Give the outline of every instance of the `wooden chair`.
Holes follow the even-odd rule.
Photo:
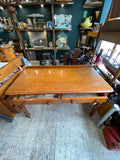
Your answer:
[[[69,65],[70,63],[70,54],[66,53],[64,55],[64,65]]]
[[[71,51],[72,55],[71,62],[72,65],[77,65],[77,61],[78,57],[81,53],[82,52],[79,48],[75,48],[75,49]]]

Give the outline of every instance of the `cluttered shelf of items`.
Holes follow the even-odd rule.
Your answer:
[[[83,51],[83,55],[80,58],[80,63],[82,63],[89,64],[91,60],[93,51],[94,49],[97,38],[99,31],[99,30],[102,25],[101,23],[100,25],[98,18],[99,20],[100,12],[99,10],[95,10],[95,17],[91,16],[88,16],[88,10],[84,10],[83,13],[83,20],[81,24],[80,23],[80,28],[79,28],[80,30],[77,46],[78,47]]]
[[[58,34],[59,31],[71,31],[72,29],[71,21],[72,17],[71,15],[67,15],[63,14],[57,15],[54,14],[54,4],[55,6],[57,5],[63,7],[67,5],[70,5],[75,4],[71,1],[73,0],[68,1],[64,1],[62,2],[58,0],[57,0],[53,2],[51,0],[49,1],[46,0],[41,2],[35,1],[31,1],[25,2],[27,1],[22,1],[18,4],[16,1],[4,2],[1,8],[2,10],[4,6],[8,8],[7,9],[8,13],[12,15],[12,21],[10,17],[7,20],[5,17],[1,18],[0,31],[5,32],[12,32],[12,31],[17,33],[19,40],[19,44],[20,48],[17,48],[17,51],[22,50],[30,51],[45,50],[49,50],[54,51],[54,57],[56,57],[56,52],[59,50],[70,50],[70,46],[67,43],[67,34],[65,33],[60,33]],[[38,3],[41,7],[42,8],[48,6],[51,8],[51,13],[52,20],[50,21],[45,22],[43,14],[38,14],[34,13],[29,15],[25,15],[26,17],[26,21],[28,22],[22,22],[24,21],[19,22],[17,19],[17,13],[15,7],[23,8],[21,7],[24,6],[28,7],[33,5],[34,6],[38,5]],[[22,32],[26,32],[24,31],[28,32],[29,42],[29,43],[25,41],[24,40],[22,36]],[[52,37],[50,40],[48,34],[49,30]],[[56,35],[57,33],[57,38],[55,37]],[[17,26],[15,25],[17,22]]]

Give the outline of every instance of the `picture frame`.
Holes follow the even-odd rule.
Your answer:
[[[89,34],[87,32],[83,32],[82,34],[81,32],[78,40],[78,47],[82,45],[88,46],[86,45],[88,45],[89,37],[87,35]]]
[[[41,32],[28,32],[30,44],[31,47],[43,47],[47,46],[47,32],[45,31]]]

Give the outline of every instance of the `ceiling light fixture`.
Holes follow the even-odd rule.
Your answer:
[[[0,10],[4,10],[5,9],[1,6],[0,5]]]
[[[22,9],[22,5],[19,5],[19,8]]]
[[[62,9],[64,6],[64,4],[61,4]]]
[[[44,6],[42,3],[41,5],[42,9]]]

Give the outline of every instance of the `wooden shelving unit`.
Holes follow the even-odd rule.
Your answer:
[[[18,30],[23,32],[24,31],[33,32],[37,32],[50,31],[54,31],[52,30],[57,31],[69,31],[69,29],[65,28],[67,29],[63,28],[57,28],[45,29],[47,28],[40,29],[30,28],[28,29],[20,29]],[[7,30],[10,31],[12,30]]]
[[[97,1],[99,2],[88,2],[83,5],[83,8],[97,8],[101,6],[102,6],[103,2],[101,1]]]
[[[28,7],[31,6],[40,6],[42,4],[45,6],[43,7],[47,6],[51,7],[51,11],[52,19],[51,18],[53,28],[49,29],[43,28],[44,29],[36,28],[32,28],[20,29],[16,28],[15,31],[19,32],[22,35],[21,31],[22,32],[41,32],[45,31],[49,32],[50,30],[52,33],[53,40],[52,38],[53,46],[53,48],[47,47],[40,47],[28,48],[24,50],[27,51],[31,51],[46,50],[50,50],[54,51],[54,55],[56,60],[56,52],[59,50],[70,50],[70,48],[69,47],[65,48],[66,47],[62,48],[56,48],[55,43],[56,39],[55,41],[55,32],[60,31],[71,31],[67,28],[54,28],[54,6],[60,6],[61,8],[61,4],[64,4],[64,6],[67,6],[75,4],[72,2],[18,2],[20,3],[16,2],[6,3],[5,2],[1,4],[3,8],[4,6],[5,8],[10,5],[14,7],[18,7],[20,5]]]
[[[29,51],[33,51],[46,50],[70,50],[70,48],[57,48],[43,47],[36,47],[32,48],[27,48],[24,50]]]
[[[1,31],[0,30],[0,34],[2,32],[15,32],[15,29],[10,29],[8,30],[9,29]]]
[[[46,50],[54,50],[56,48],[44,47],[35,47],[33,48],[28,48],[24,50],[29,51],[33,51]]]
[[[70,50],[70,48],[54,48],[57,50]]]
[[[48,31],[52,31],[54,29],[45,29],[47,28],[39,29],[30,28],[28,29],[19,29],[19,31],[24,32],[24,31],[28,32],[26,31],[31,32],[39,32]]]
[[[55,31],[71,31],[69,29],[65,28],[54,28]]]

